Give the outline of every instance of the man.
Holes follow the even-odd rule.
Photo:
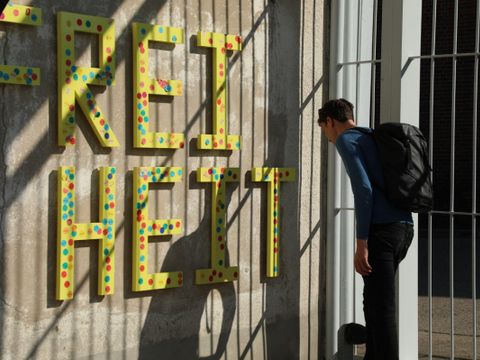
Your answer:
[[[405,257],[413,237],[413,220],[410,212],[399,209],[387,200],[381,189],[384,183],[376,146],[368,128],[356,129],[353,113],[353,105],[345,99],[327,101],[319,111],[318,122],[324,134],[335,146],[341,157],[351,181],[354,199],[357,224],[356,233],[357,237],[354,263],[356,272],[362,275],[364,282],[364,313],[366,322],[367,338],[365,359],[398,360],[398,341],[396,320],[395,277],[399,263]]]

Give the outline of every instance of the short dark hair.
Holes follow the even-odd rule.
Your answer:
[[[341,98],[327,101],[318,111],[319,116],[318,121],[319,124],[326,123],[328,117],[343,123],[350,119],[354,120],[353,110],[354,108],[353,104],[345,99]]]

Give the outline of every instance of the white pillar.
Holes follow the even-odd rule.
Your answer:
[[[409,57],[421,55],[421,28],[422,0],[384,0],[382,12],[382,49],[381,104],[380,108],[381,122],[399,122],[408,123],[419,126],[420,76],[420,60],[409,61]],[[417,231],[407,256],[400,266],[398,276],[398,294],[397,298],[400,360],[414,359],[418,357],[418,254]],[[417,216],[413,216],[417,225]]]

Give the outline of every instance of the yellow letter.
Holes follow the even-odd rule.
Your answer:
[[[0,65],[0,83],[8,84],[29,85],[40,85],[40,69],[38,68],[9,65]],[[42,11],[38,8],[28,6],[14,5],[9,3],[0,14],[0,22],[8,22],[12,23],[37,26],[42,25]]]
[[[133,125],[134,146],[142,148],[166,148],[175,149],[184,147],[184,135],[180,133],[157,133],[149,131],[149,125],[151,122],[149,111],[149,94],[172,96],[182,96],[182,82],[178,80],[166,80],[149,78],[149,41],[153,41],[178,44],[184,42],[184,34],[182,29],[178,28],[137,23],[132,23],[133,43],[133,57],[134,79],[133,87],[134,105],[133,112],[134,116]]]
[[[216,33],[205,33],[199,32],[197,36],[197,45],[203,47],[208,47],[213,48],[213,64],[212,69],[213,73],[212,100],[213,126],[213,134],[202,134],[198,136],[197,147],[199,149],[230,150],[239,150],[241,147],[241,137],[238,135],[229,135],[227,129],[227,121],[226,117],[227,111],[226,103],[227,97],[227,81],[226,50],[241,50],[241,38],[238,36]]]
[[[133,268],[132,283],[133,291],[144,291],[158,289],[181,287],[183,282],[183,273],[180,271],[148,274],[148,238],[151,236],[162,236],[182,233],[182,223],[180,219],[149,220],[148,215],[148,197],[149,183],[169,183],[182,181],[182,167],[138,167],[134,169],[133,192],[133,259],[132,264]]]
[[[266,277],[278,277],[279,273],[279,245],[280,231],[279,218],[280,208],[279,204],[280,200],[280,182],[295,181],[295,169],[291,168],[252,168],[252,182],[268,182],[267,209],[267,228],[266,271]]]
[[[211,268],[196,270],[196,284],[200,285],[207,284],[233,281],[238,279],[238,266],[230,267],[225,266],[226,228],[226,182],[239,182],[239,168],[199,168],[197,171],[197,182],[211,182],[212,186],[211,239]]]
[[[100,239],[98,258],[98,295],[104,295],[114,294],[114,253],[115,231],[115,175],[116,169],[112,167],[100,167],[99,182],[99,216],[102,222],[80,224],[75,222],[75,167],[60,167],[58,171],[58,200],[57,209],[58,213],[57,226],[57,265],[56,298],[59,300],[72,299],[74,288],[74,241]]]
[[[57,14],[57,50],[58,72],[58,91],[59,95],[58,102],[58,145],[63,146],[70,144],[75,144],[75,104],[77,100],[101,144],[105,147],[115,147],[119,146],[118,140],[95,100],[93,93],[88,89],[88,84],[109,86],[113,84],[115,69],[115,33],[113,20],[107,18],[63,12]],[[75,31],[91,33],[100,36],[99,50],[100,54],[100,68],[93,68],[77,67],[74,63],[75,59],[74,44],[74,35]]]

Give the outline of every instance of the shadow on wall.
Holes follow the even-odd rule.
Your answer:
[[[233,282],[214,285],[196,285],[194,279],[195,270],[210,267],[210,237],[211,201],[206,201],[205,215],[196,231],[177,240],[170,248],[162,265],[161,272],[182,270],[184,274],[184,282],[182,288],[154,291],[141,334],[139,354],[139,359],[152,359],[165,358],[190,359],[199,358],[199,338],[202,316],[208,306],[207,302],[210,293],[214,288],[218,293],[222,302],[222,315],[216,313],[212,316],[221,316],[222,324],[217,346],[212,351],[212,355],[200,359],[219,359],[225,351],[231,330],[236,310],[236,295]],[[226,206],[230,203],[234,187],[232,183],[227,187]],[[212,331],[211,314],[207,314],[206,325],[207,330]],[[208,184],[206,198],[211,198],[211,184]],[[226,266],[230,266],[227,247],[226,256]],[[195,183],[189,182],[195,187]],[[166,340],[158,342],[162,338]]]

